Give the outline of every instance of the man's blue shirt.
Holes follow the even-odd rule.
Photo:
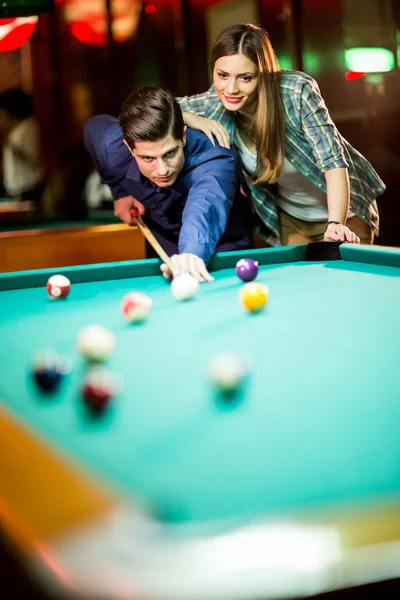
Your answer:
[[[215,145],[201,132],[188,128],[186,134],[186,144],[184,148],[185,163],[177,179],[171,187],[162,188],[141,174],[137,162],[123,142],[123,135],[117,119],[106,115],[100,115],[90,119],[86,125],[84,135],[84,143],[92,158],[103,182],[111,188],[114,200],[131,195],[146,207],[146,223],[157,237],[177,244],[179,253],[192,253],[202,258],[207,262],[215,250],[231,250],[250,247],[252,242],[252,221],[251,210],[247,201],[239,192],[239,180],[240,166],[237,152],[233,149],[228,149]]]

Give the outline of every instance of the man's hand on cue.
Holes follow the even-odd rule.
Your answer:
[[[215,279],[209,273],[203,260],[194,254],[185,253],[173,255],[170,259],[173,265],[175,274],[179,274],[185,272],[189,273],[193,276],[200,282],[208,281],[212,281]],[[172,276],[170,268],[166,264],[162,264],[160,267],[164,277],[168,279]]]
[[[139,215],[143,217],[146,211],[146,210],[142,203],[137,200],[132,196],[127,196],[114,201],[114,214],[122,221],[126,224],[131,225],[133,224],[131,210],[136,210]]]

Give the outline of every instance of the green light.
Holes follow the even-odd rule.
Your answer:
[[[356,72],[387,72],[393,70],[395,67],[395,57],[392,51],[385,48],[372,47],[368,48],[353,48],[345,50],[345,63],[348,70]]]
[[[13,17],[20,17],[36,15],[49,12],[54,9],[54,0],[3,0],[0,4],[0,19],[3,19]]]
[[[378,73],[373,73],[366,75],[365,80],[372,85],[377,85],[381,84],[384,80],[384,76],[382,74]]]
[[[399,28],[396,32],[397,53],[397,61],[399,68],[400,66],[400,30]]]
[[[293,62],[290,56],[286,54],[280,54],[282,55],[277,55],[278,60],[280,69],[283,70],[293,70]]]
[[[310,51],[305,51],[303,54],[303,58],[304,70],[308,73],[312,74],[316,74],[320,71],[321,65],[320,57],[317,53]]]

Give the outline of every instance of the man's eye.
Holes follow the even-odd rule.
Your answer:
[[[150,157],[144,157],[143,160],[145,162],[151,162],[153,159]]]
[[[169,152],[165,155],[166,158],[170,158],[174,156],[175,152],[173,151]]]

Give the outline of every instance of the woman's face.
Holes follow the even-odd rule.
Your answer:
[[[257,66],[248,58],[242,54],[236,54],[219,58],[215,63],[213,75],[215,89],[220,100],[228,111],[238,111],[244,109],[245,112],[254,113],[257,99],[258,73]]]

